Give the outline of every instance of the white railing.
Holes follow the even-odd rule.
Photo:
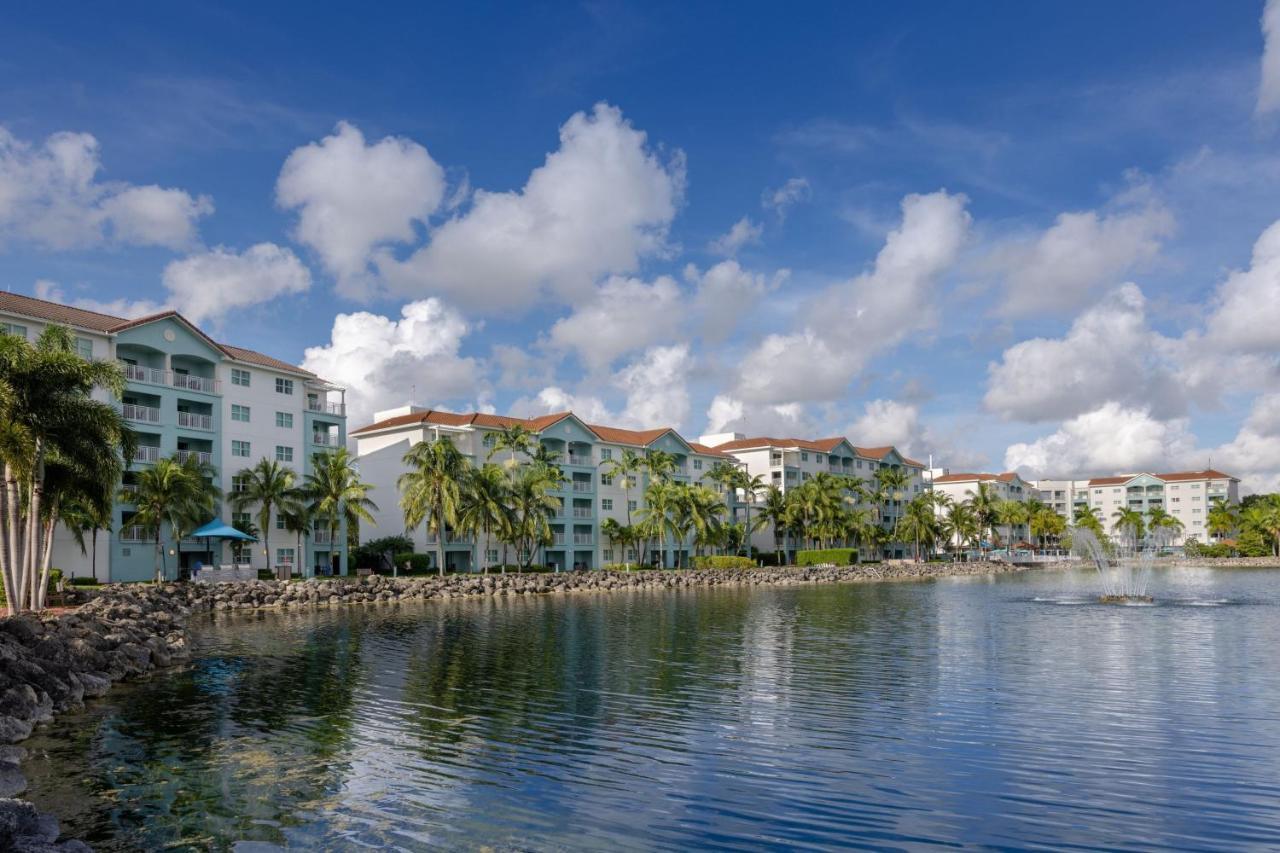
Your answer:
[[[345,405],[340,403],[333,403],[317,400],[307,399],[307,409],[310,411],[336,415],[339,416],[345,416]]]
[[[570,452],[568,455],[568,464],[575,465],[592,465],[592,458],[590,454],[579,454]]]
[[[592,534],[575,533],[573,536],[574,545],[588,545],[593,544],[594,538]]]
[[[593,487],[589,481],[584,481],[574,480],[572,486],[573,491],[580,492],[591,492]]]
[[[592,518],[592,510],[589,508],[573,508],[573,517],[578,518]]]
[[[202,414],[178,411],[178,425],[182,427],[209,431],[213,428],[211,415]]]
[[[153,537],[151,536],[149,531],[144,527],[136,525],[130,525],[122,528],[119,535],[120,542],[144,542],[151,541]]]
[[[119,490],[119,497],[122,502],[133,502],[136,498],[138,491],[138,486],[130,484],[123,484]]]
[[[215,393],[219,384],[217,379],[175,372],[172,376],[172,386],[205,393]]]
[[[159,446],[139,445],[134,448],[133,461],[137,462],[150,463],[156,462],[160,457],[160,450]]]
[[[327,529],[323,529],[321,530],[314,530],[312,536],[313,543],[317,545],[328,545],[332,543],[331,531]]]
[[[554,545],[565,545],[565,535],[562,533],[554,533],[552,539]]]
[[[166,384],[166,372],[161,369],[137,365],[133,365],[121,362],[127,380],[156,384]]]
[[[208,464],[212,462],[212,453],[206,451],[178,450],[175,455],[178,461],[184,463],[193,457],[195,461],[204,464]]]
[[[325,446],[333,446],[338,443],[336,437],[332,436],[328,433],[313,433],[312,438],[312,443],[316,445]]]
[[[159,423],[160,419],[160,409],[154,407],[127,403],[123,405],[123,417],[127,420],[151,423]]]

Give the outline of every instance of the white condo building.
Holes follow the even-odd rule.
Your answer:
[[[978,493],[981,486],[985,484],[998,500],[1024,501],[1036,495],[1036,489],[1033,484],[1022,479],[1016,472],[986,473],[958,472],[953,474],[947,469],[933,469],[927,474],[934,492],[947,495],[954,503],[962,503]],[[1005,544],[1016,544],[1029,538],[1028,524],[1014,525],[997,525],[997,531]]]

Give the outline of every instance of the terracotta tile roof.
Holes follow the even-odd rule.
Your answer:
[[[825,453],[843,439],[827,439],[816,441],[796,438],[754,437],[734,440],[717,445],[717,450],[726,451],[752,449],[771,447],[788,448],[798,448]],[[833,442],[828,444],[824,442]]]
[[[125,321],[121,318],[10,292],[0,292],[0,310],[29,316],[55,323],[68,325],[100,332],[105,334]]]
[[[240,347],[227,344],[219,344],[220,348],[229,356],[236,360],[274,369],[298,374],[317,379],[316,374],[289,363],[255,351]]]
[[[925,467],[923,464],[904,455],[893,446],[881,446],[879,447],[855,447],[855,451],[860,455],[866,458],[881,460],[891,452],[897,452],[903,462],[909,466],[921,468]]]
[[[950,474],[933,478],[932,483],[957,483],[979,481],[999,481],[1008,483],[1020,478],[1016,472],[1003,472],[998,474],[986,473],[969,473]]]
[[[1206,469],[1206,470],[1195,472],[1175,472],[1155,475],[1158,479],[1176,481],[1184,481],[1210,479],[1229,479],[1233,480],[1238,479],[1230,475],[1214,469]]]
[[[732,460],[736,458],[731,454],[724,452],[717,448],[715,448],[695,442],[689,442],[690,447],[697,453],[703,455],[708,455]]]
[[[647,430],[635,430],[590,424],[589,428],[603,441],[614,443],[646,447],[667,433],[675,431],[669,428],[659,428]]]
[[[1137,475],[1126,475],[1122,476],[1117,476],[1092,478],[1088,481],[1088,485],[1092,486],[1099,485],[1119,485],[1127,482]]]

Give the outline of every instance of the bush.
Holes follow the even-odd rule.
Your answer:
[[[403,572],[407,561],[410,566],[409,571],[414,572],[426,572],[431,570],[431,555],[408,552],[402,552],[394,554],[394,559],[397,569]]]
[[[51,567],[48,574],[47,591],[56,591],[63,578],[63,573],[61,569],[55,567]]]
[[[797,566],[810,566],[826,564],[843,565],[851,565],[856,561],[857,549],[849,548],[835,548],[831,549],[811,550],[797,552]]]
[[[749,557],[726,555],[724,556],[697,556],[692,559],[692,568],[699,570],[751,569],[756,567],[756,563]]]
[[[780,560],[778,553],[773,551],[763,551],[758,553],[758,564],[767,567],[776,567],[783,564],[783,560]]]
[[[413,552],[413,542],[408,536],[398,535],[375,539],[362,543],[351,551],[350,558],[353,567],[382,569],[381,560],[383,556],[388,553],[395,555],[399,565],[403,565],[399,555]]]
[[[95,577],[76,576],[78,577],[73,577],[68,580],[69,585],[74,586],[96,586],[100,583]]]

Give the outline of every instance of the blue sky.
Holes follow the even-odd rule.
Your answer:
[[[613,423],[808,435],[846,433],[861,444],[894,443],[956,469],[1017,467],[1030,475],[1203,466],[1211,459],[1257,488],[1280,487],[1280,244],[1263,236],[1280,217],[1280,48],[1270,64],[1262,3],[1073,3],[746,5],[624,3],[378,7],[378,13],[295,5],[14,7],[0,37],[0,261],[5,287],[128,314],[174,305],[228,341],[299,361],[349,386],[356,421],[403,402],[524,414],[567,407]]]

